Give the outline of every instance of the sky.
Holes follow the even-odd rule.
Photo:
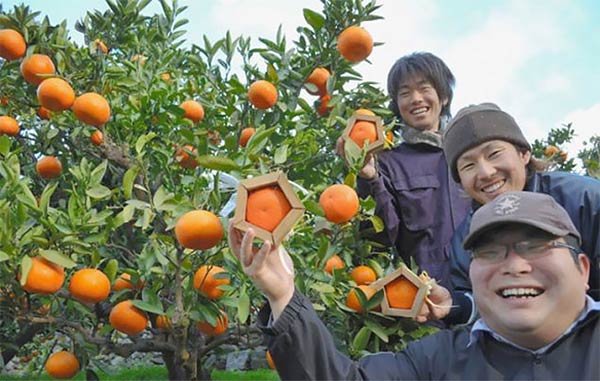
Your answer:
[[[550,130],[572,122],[577,135],[567,150],[573,156],[593,134],[600,135],[600,0],[375,0],[382,7],[375,12],[385,19],[362,24],[382,46],[376,47],[367,61],[355,66],[365,80],[377,82],[385,92],[387,72],[397,58],[416,51],[429,51],[443,59],[453,72],[457,80],[452,108],[453,115],[462,107],[480,102],[493,102],[515,117],[529,141],[545,138]],[[317,0],[179,0],[179,4],[189,6],[182,16],[190,20],[185,38],[190,42],[200,44],[204,34],[212,41],[223,37],[228,29],[234,35],[250,36],[255,46],[260,46],[257,37],[262,36],[273,39],[280,24],[289,42],[296,39],[296,26],[305,25],[302,9],[308,8],[321,12],[322,4]],[[74,30],[74,23],[92,9],[105,10],[107,6],[104,0],[18,0],[0,0],[5,11],[22,2],[49,17],[52,24],[67,19],[71,37],[77,42],[82,42],[81,34]],[[161,12],[159,2],[154,0],[144,12],[150,14]]]

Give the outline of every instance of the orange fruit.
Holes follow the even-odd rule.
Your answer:
[[[156,319],[156,328],[161,329],[168,329],[172,327],[172,324],[168,316],[164,315],[158,315]]]
[[[360,300],[355,289],[358,288],[365,294],[367,301],[371,299],[376,292],[373,288],[367,285],[360,285],[357,287],[352,289],[348,294],[346,300],[346,306],[358,312],[363,312],[364,310],[360,303]]]
[[[52,111],[60,111],[65,110],[71,107],[75,100],[75,94],[73,88],[64,79],[53,77],[55,78],[49,78],[40,83],[37,89],[37,96],[39,101],[42,106]]]
[[[332,107],[329,106],[329,101],[331,100],[331,96],[329,94],[325,94],[320,97],[318,101],[317,111],[319,115],[324,116],[326,116],[332,108]]]
[[[341,257],[337,256],[339,255],[334,255],[327,260],[325,267],[325,271],[329,273],[329,274],[333,274],[333,270],[336,269],[341,269],[345,267],[345,264]]]
[[[7,106],[9,102],[9,97],[5,95],[4,95],[0,97],[0,104],[4,106]]]
[[[48,359],[45,365],[45,369],[51,377],[59,379],[69,379],[74,377],[78,372],[80,367],[80,363],[75,355],[65,350],[53,353]]]
[[[49,56],[42,54],[33,54],[23,59],[20,66],[20,71],[25,80],[32,85],[38,85],[49,77],[39,76],[37,74],[50,75],[55,74],[55,67]]]
[[[261,109],[267,109],[274,106],[276,104],[278,97],[277,89],[273,84],[267,81],[263,80],[259,80],[251,84],[248,91],[248,96],[249,100],[256,108]]]
[[[190,145],[186,145],[182,148],[177,149],[175,155],[175,159],[183,168],[188,169],[193,169],[197,167],[198,163],[193,156],[197,155],[197,149]],[[193,152],[191,154],[186,151]]]
[[[112,288],[114,292],[119,291],[125,289],[132,289],[132,290],[136,288],[131,282],[131,275],[127,273],[122,273],[115,281]],[[140,279],[138,279],[137,286],[138,290],[139,289],[143,288],[144,284],[144,282]]]
[[[356,283],[358,285],[370,284],[376,280],[377,276],[374,270],[370,267],[365,265],[361,265],[354,268],[351,273],[352,278]]]
[[[164,81],[165,82],[166,82],[170,81],[171,77],[170,73],[166,72],[165,73],[161,73],[160,75],[160,79]]]
[[[228,318],[227,314],[223,311],[221,311],[221,315],[217,319],[215,327],[206,321],[201,321],[197,322],[197,327],[199,331],[208,336],[216,336],[222,334],[227,331],[228,323]]]
[[[248,196],[246,207],[246,221],[258,227],[271,232],[275,229],[288,213],[291,209],[291,205],[282,191],[279,187],[264,187],[250,192]]]
[[[307,89],[308,92],[313,95],[325,95],[327,92],[327,81],[330,76],[330,72],[326,69],[322,67],[319,67],[314,69],[308,77],[305,83],[311,83],[317,87],[317,91],[315,92]]]
[[[147,59],[147,57],[143,55],[139,54],[136,54],[132,56],[131,61],[134,62],[134,63],[139,61],[139,62],[142,67],[145,63]]]
[[[404,309],[408,309],[412,308],[418,289],[416,285],[415,285],[402,275],[386,285],[385,290],[388,305],[393,308]]]
[[[357,213],[359,209],[359,200],[356,191],[350,187],[344,184],[334,184],[325,189],[321,195],[319,201],[320,205],[324,211],[326,219],[334,223],[343,223],[352,219]]]
[[[194,210],[187,213],[180,217],[175,226],[175,233],[177,240],[183,247],[196,250],[206,250],[215,246],[224,237],[224,230],[220,220],[214,213],[204,210]]]
[[[393,143],[394,137],[393,132],[390,130],[386,132],[386,139],[391,143]]]
[[[113,307],[109,315],[109,321],[112,327],[117,330],[128,335],[135,335],[140,333],[146,328],[148,321],[146,313],[132,305],[132,300],[127,300],[119,303]]]
[[[23,287],[25,290],[31,293],[50,294],[54,293],[62,287],[65,279],[64,270],[62,266],[49,261],[45,258],[40,256],[32,257],[32,266],[27,277],[26,283]]]
[[[355,110],[354,114],[361,115],[375,116],[376,114],[370,110],[362,108]]]
[[[40,106],[38,109],[37,114],[40,118],[40,119],[49,120],[51,116],[51,111],[44,107]]]
[[[373,122],[360,120],[354,124],[348,136],[362,149],[364,145],[367,139],[371,144],[377,140],[377,136],[376,127]]]
[[[4,135],[14,136],[18,135],[20,129],[17,120],[9,116],[0,116],[0,135]]]
[[[266,354],[267,363],[271,369],[276,369],[275,364],[269,351],[267,349]]]
[[[249,140],[255,132],[255,129],[252,127],[247,127],[242,130],[240,136],[239,141],[239,145],[242,147],[246,147],[247,144]]]
[[[185,112],[183,117],[191,120],[195,123],[200,122],[204,117],[204,111],[203,107],[199,102],[192,100],[188,100],[183,102],[180,106]]]
[[[77,119],[86,124],[98,127],[105,124],[109,120],[111,115],[110,106],[108,102],[104,97],[97,93],[89,92],[90,93],[85,93],[76,98],[72,106],[73,113]]]
[[[24,56],[26,51],[26,43],[22,35],[18,32],[14,30],[10,29],[4,29],[0,31],[0,56],[8,61],[13,61],[18,59]]]
[[[98,39],[95,39],[94,42],[96,50],[96,52],[101,52],[102,54],[106,54],[108,53],[108,49],[107,47],[102,40]]]
[[[553,145],[550,145],[545,148],[544,153],[543,151],[544,156],[549,157],[557,154],[560,152],[559,148]]]
[[[42,158],[37,162],[36,167],[36,171],[42,178],[47,179],[51,179],[60,176],[62,169],[62,165],[58,158],[51,156],[47,156]]]
[[[215,275],[221,273],[226,274],[225,270],[221,267],[213,265],[203,265],[194,273],[194,287],[202,294],[211,300],[215,300],[221,297],[225,292],[217,287],[217,286],[230,284],[230,279],[226,277],[220,277],[215,278]]]
[[[337,42],[337,49],[344,58],[353,63],[360,62],[369,56],[373,48],[373,40],[371,36],[364,28],[357,26],[350,26],[343,31],[338,37]]]
[[[97,303],[104,300],[108,297],[111,288],[109,279],[102,271],[92,268],[85,268],[75,272],[71,278],[69,285],[69,291],[74,298],[85,303]]]
[[[102,131],[98,130],[97,130],[93,132],[90,137],[90,140],[92,144],[98,146],[102,145],[103,141],[103,135]]]

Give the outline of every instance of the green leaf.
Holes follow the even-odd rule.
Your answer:
[[[17,199],[26,204],[37,209],[38,207],[37,200],[36,198],[29,188],[25,182],[20,182],[19,185],[22,191],[17,194]]]
[[[352,173],[348,173],[344,180],[344,184],[347,185],[352,188],[355,188],[356,182],[356,178],[357,178],[356,174]]]
[[[153,198],[154,207],[160,210],[162,205],[167,201],[171,200],[174,198],[174,194],[172,193],[167,192],[165,188],[161,185],[157,190]]]
[[[387,343],[389,341],[389,337],[388,336],[385,332],[383,327],[377,324],[367,320],[365,320],[364,323],[367,328],[376,335],[383,341]]]
[[[105,273],[112,283],[115,280],[119,265],[117,260],[115,259],[110,259],[104,268],[103,272]]]
[[[332,285],[324,283],[315,283],[309,287],[317,291],[322,294],[333,293],[335,292],[335,288]]]
[[[307,8],[303,8],[303,14],[305,19],[310,26],[316,31],[320,30],[324,25],[325,23],[325,18],[320,14]]]
[[[107,164],[108,164],[107,160],[105,160],[100,164],[92,171],[91,176],[91,182],[90,180],[91,185],[96,185],[101,183],[101,181],[105,174],[107,169]]]
[[[139,137],[135,145],[136,153],[137,151],[138,155],[142,153],[144,146],[155,137],[156,137],[156,133],[152,132],[147,134],[146,134]]]
[[[5,156],[9,153],[11,144],[11,142],[7,135],[3,135],[1,136],[0,137],[0,155],[1,153],[4,157]]]
[[[10,258],[8,254],[3,251],[0,250],[0,262],[8,260]]]
[[[162,306],[159,301],[159,303],[158,304],[154,304],[140,300],[132,300],[132,304],[136,307],[142,310],[160,315],[166,314],[165,313]]]
[[[197,158],[197,162],[202,166],[206,168],[218,170],[228,172],[235,170],[239,170],[239,165],[229,158],[216,156],[206,155],[202,155]]]
[[[324,217],[325,214],[319,203],[313,200],[308,199],[308,200],[303,201],[303,204],[307,211],[318,216]]]
[[[249,310],[250,302],[249,297],[245,290],[242,290],[239,297],[238,302],[237,318],[238,320],[241,324],[245,324],[248,318],[249,314]]]
[[[257,129],[248,142],[246,149],[248,153],[255,153],[259,151],[263,147],[266,142],[266,140],[275,130],[274,126],[271,128],[262,130],[262,128]]]
[[[94,198],[95,199],[102,199],[110,196],[111,194],[111,190],[105,186],[101,185],[98,185],[94,187],[87,190],[86,189],[86,194],[90,197]]]
[[[364,350],[366,347],[368,343],[371,336],[372,331],[368,328],[366,327],[362,327],[356,335],[353,340],[353,346],[354,350],[359,351]]]
[[[379,278],[383,277],[384,273],[384,271],[380,264],[375,260],[373,259],[369,259],[368,258],[367,263],[375,272],[377,276],[377,278]]]
[[[385,225],[382,219],[375,215],[371,216],[370,215],[369,219],[373,225],[375,232],[378,233],[383,231],[385,227]]]
[[[52,262],[67,268],[74,268],[77,264],[66,255],[55,250],[39,250],[40,255]]]
[[[280,146],[276,149],[274,156],[274,160],[275,164],[281,164],[286,162],[288,154],[288,145],[285,144]]]
[[[131,166],[125,173],[123,177],[123,188],[124,196],[126,199],[130,199],[131,197],[134,181],[140,169],[138,166]]]
[[[32,265],[32,258],[26,255],[22,258],[21,263],[21,276],[20,283],[22,287],[26,284],[27,278],[31,269]]]
[[[42,193],[42,194],[40,198],[39,207],[45,214],[47,211],[48,207],[50,200],[50,199],[57,188],[58,184],[59,183],[53,183],[47,185]]]

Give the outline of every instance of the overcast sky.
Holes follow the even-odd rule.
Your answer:
[[[529,140],[546,137],[549,130],[571,121],[578,135],[575,144],[568,148],[573,155],[591,135],[600,133],[600,26],[600,0],[420,0],[377,0],[383,6],[376,12],[385,19],[362,24],[382,46],[376,48],[369,58],[371,62],[357,65],[365,80],[378,82],[385,89],[386,74],[393,62],[401,56],[416,51],[429,51],[444,59],[457,78],[452,113],[469,104],[493,101],[514,116]],[[178,0],[189,7],[182,15],[189,19],[187,40],[199,44],[205,33],[212,41],[221,38],[228,29],[235,36],[241,34],[252,37],[257,45],[257,36],[273,38],[280,23],[289,40],[295,40],[297,26],[305,24],[302,13],[303,7],[321,11],[322,3],[316,0]],[[87,10],[108,8],[103,0],[32,0],[26,1],[2,0],[5,11],[22,2],[49,16],[52,23],[57,23],[66,18],[74,41],[82,41],[81,36],[73,27],[75,21],[83,17]],[[148,14],[161,11],[157,0],[146,9]]]

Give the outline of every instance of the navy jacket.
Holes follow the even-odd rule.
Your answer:
[[[366,356],[357,361],[352,360],[342,353],[336,350],[332,336],[317,316],[309,300],[296,291],[295,295],[271,328],[266,327],[270,313],[268,306],[259,313],[259,326],[269,337],[269,350],[282,380],[576,380],[600,380],[600,311],[593,311],[569,333],[553,344],[545,353],[536,355],[497,340],[487,333],[468,347],[470,328],[465,326],[452,330],[443,330],[408,344],[405,350],[398,353],[384,352]]]
[[[591,266],[589,283],[590,287],[589,294],[596,300],[600,300],[600,181],[590,177],[564,172],[540,172],[534,174],[528,181],[524,190],[551,195],[560,205],[565,208],[582,238],[582,250],[590,257]],[[462,307],[453,309],[450,315],[444,320],[449,324],[461,324],[466,322],[471,314],[472,305],[469,299],[465,298],[464,293],[471,292],[472,288],[469,276],[469,268],[472,254],[462,248],[462,243],[469,230],[472,216],[478,205],[476,205],[457,229],[452,238],[450,263],[451,267],[450,283],[455,303]]]
[[[395,246],[396,250],[406,263],[410,263],[410,258],[414,258],[419,267],[442,284],[449,286],[449,268],[450,241],[454,231],[465,217],[470,207],[470,200],[449,175],[448,165],[441,148],[422,143],[418,144],[403,143],[390,150],[381,152],[378,156],[378,177],[368,181],[359,178],[358,191],[361,197],[371,194],[376,202],[376,214],[385,222],[385,244]]]

